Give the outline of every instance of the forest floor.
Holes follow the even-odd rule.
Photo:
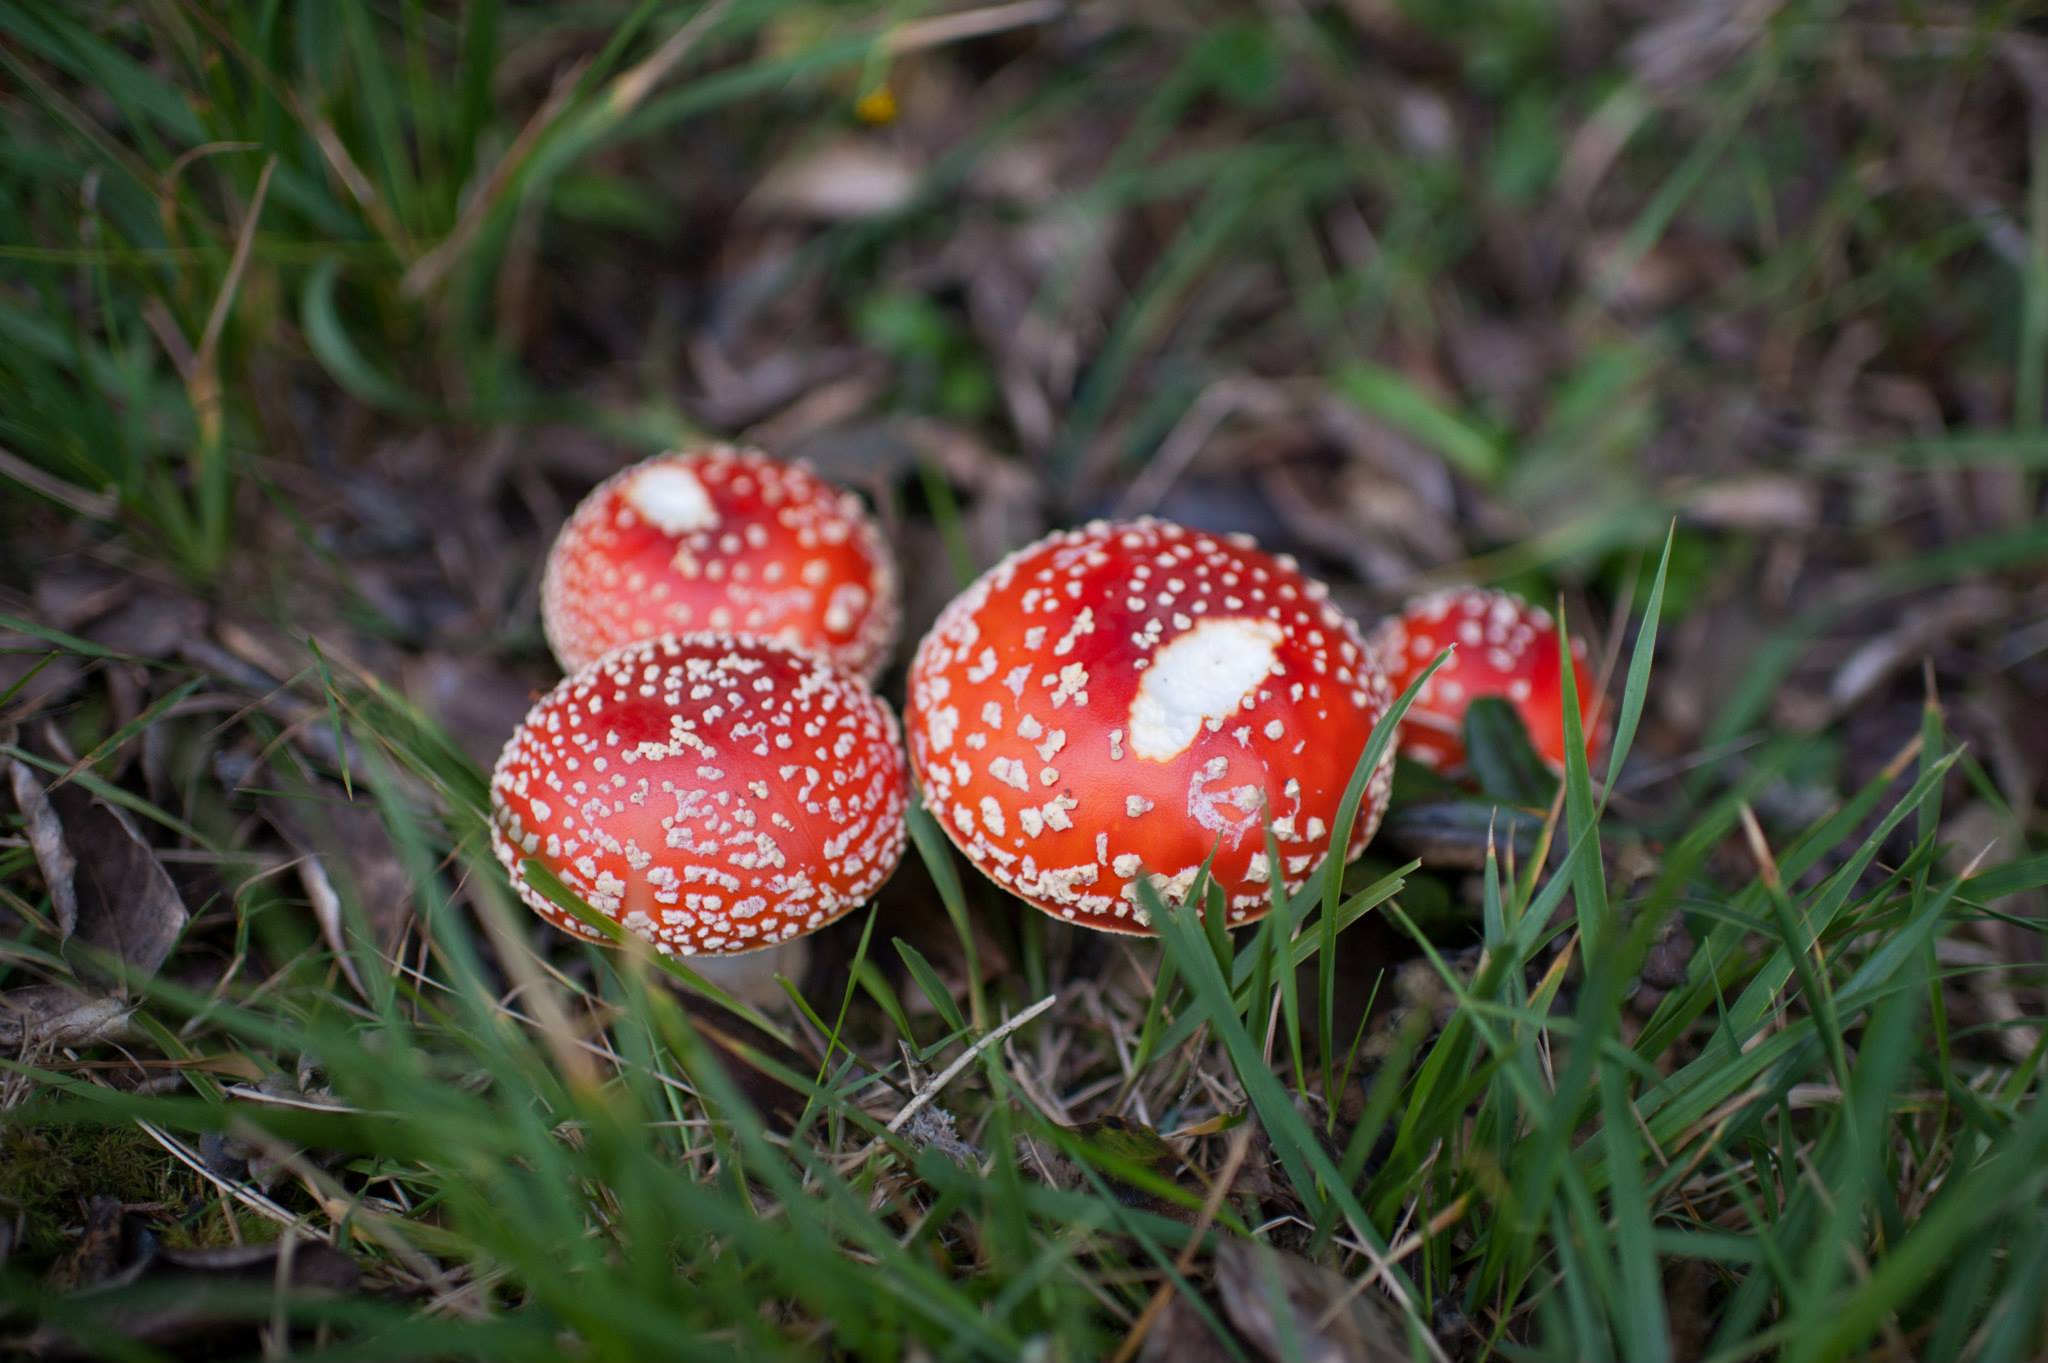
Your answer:
[[[2048,872],[2048,30],[2033,4],[1019,0],[972,8],[793,1],[0,4],[0,1356],[117,1358],[844,1359],[2032,1359],[2048,1349],[2048,998],[2042,932]],[[1366,626],[1423,589],[1475,580],[1562,605],[1624,721],[1620,754],[1548,791],[1455,788],[1408,770],[1366,856],[1235,938],[1170,917],[1158,940],[1107,939],[1040,916],[974,875],[919,816],[916,849],[874,904],[818,935],[785,994],[735,1015],[636,954],[578,946],[517,906],[484,836],[484,773],[554,669],[538,629],[539,565],[568,508],[623,463],[698,438],[739,439],[809,462],[871,501],[906,577],[909,642],[972,575],[1049,528],[1150,513],[1292,552]]]

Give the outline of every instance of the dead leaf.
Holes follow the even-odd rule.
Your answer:
[[[1646,25],[1628,41],[1623,52],[1627,64],[1644,87],[1662,99],[1672,100],[1705,84],[1759,38],[1780,6],[1777,0],[1754,3],[1725,3],[1719,0],[1673,5],[1654,23]]]
[[[207,615],[205,605],[186,593],[150,586],[128,592],[119,603],[85,628],[86,636],[110,649],[139,658],[169,657],[183,640],[203,634]]]
[[[0,1047],[23,1052],[31,1047],[72,1048],[94,1045],[121,1036],[126,1030],[129,1005],[118,999],[92,996],[63,985],[38,985],[0,993]]]
[[[1370,1287],[1363,1290],[1342,1275],[1261,1243],[1232,1238],[1224,1240],[1216,1252],[1216,1278],[1226,1318],[1265,1358],[1280,1363],[1405,1363],[1411,1356],[1402,1334]]]
[[[97,1194],[90,1199],[78,1241],[49,1271],[48,1286],[57,1292],[74,1293],[122,1285],[140,1275],[157,1255],[156,1237],[127,1216],[127,1209],[119,1199]]]
[[[72,939],[118,962],[117,981],[152,976],[168,956],[190,918],[175,884],[128,813],[73,784],[59,788],[51,797],[62,821],[65,839],[77,861],[77,924]],[[89,962],[82,967],[86,975],[108,976],[104,964]]]
[[[747,205],[756,212],[834,221],[862,221],[884,216],[904,208],[916,191],[921,170],[905,156],[871,141],[848,139],[831,143],[771,168]]]
[[[5,759],[12,794],[26,825],[25,831],[56,915],[60,943],[68,939],[77,927],[78,903],[75,885],[76,861],[65,841],[62,823],[45,789],[27,765],[12,758]]]
[[[355,969],[343,950],[344,906],[352,901],[377,953],[394,952],[411,922],[411,878],[394,850],[380,813],[366,801],[350,802],[338,787],[324,784],[319,788],[329,798],[299,807],[280,803],[267,811],[272,826],[304,859],[300,875],[325,939],[360,992]]]
[[[1828,699],[1837,711],[1849,710],[1872,696],[1889,677],[1959,635],[2010,619],[2014,603],[2010,594],[1998,587],[1967,583],[1932,600],[1900,612],[1891,628],[1866,639],[1839,665],[1828,685]]]
[[[1588,234],[1576,249],[1576,265],[1585,284],[1616,310],[1640,314],[1670,307],[1685,299],[1697,297],[1715,282],[1727,278],[1735,266],[1724,244],[1703,236],[1667,235],[1645,249],[1638,249],[1622,231],[1601,231]]]
[[[1221,1363],[1239,1356],[1217,1337],[1213,1329],[1184,1297],[1176,1292],[1154,1322],[1138,1355],[1138,1363]]]
[[[793,457],[802,457],[822,466],[827,464],[808,443],[822,444],[827,451],[842,443],[839,437],[850,428],[858,432],[857,422],[890,387],[891,378],[878,367],[870,367],[817,387],[743,433],[748,442],[768,449],[789,451]],[[870,461],[855,458],[842,461],[857,468]]]
[[[76,633],[87,623],[109,612],[132,596],[137,586],[137,579],[89,559],[70,557],[46,563],[38,573],[30,593],[38,622],[60,631]]]
[[[1685,494],[1685,514],[1689,520],[1717,529],[1765,533],[1777,531],[1796,533],[1809,531],[1818,523],[1821,513],[1819,485],[1811,479],[1786,475],[1760,474],[1702,484]]]
[[[349,1255],[317,1241],[301,1240],[287,1245],[288,1236],[269,1243],[204,1249],[166,1249],[161,1257],[171,1265],[211,1274],[252,1277],[273,1282],[286,1249],[290,1252],[289,1283],[300,1290],[346,1292],[358,1286],[361,1271]]]
[[[318,856],[310,855],[299,860],[298,869],[301,883],[306,892],[322,935],[347,981],[357,994],[367,1002],[373,1003],[345,941],[342,902]]]

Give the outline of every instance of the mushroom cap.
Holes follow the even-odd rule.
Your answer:
[[[543,626],[551,648],[566,672],[573,672],[618,646],[672,632],[720,631],[776,637],[823,653],[844,668],[870,680],[880,671],[900,627],[900,593],[896,570],[872,518],[854,494],[827,483],[801,464],[779,461],[757,450],[716,445],[658,455],[620,471],[594,489],[573,512],[549,552],[541,592]]]
[[[906,731],[924,801],[953,842],[988,875],[1046,913],[1091,927],[1129,933],[1151,931],[1137,901],[1136,881],[1148,877],[1168,903],[1182,899],[1207,858],[1233,924],[1252,921],[1269,910],[1272,878],[1296,889],[1326,857],[1345,786],[1391,694],[1355,629],[1292,560],[1263,553],[1246,537],[1212,535],[1149,519],[1058,532],[1007,557],[948,606],[916,652],[910,673]],[[1385,808],[1391,760],[1374,772],[1357,815],[1347,856],[1368,842]],[[1269,818],[1283,864],[1269,866],[1265,831]]]
[[[1555,767],[1564,765],[1563,697],[1556,624],[1549,612],[1505,591],[1460,587],[1416,598],[1372,631],[1370,645],[1398,694],[1450,643],[1459,647],[1418,693],[1403,719],[1400,751],[1414,761],[1448,773],[1463,769],[1466,757],[1463,739],[1463,717],[1473,699],[1492,695],[1508,701],[1521,717],[1534,751]],[[1587,671],[1585,641],[1574,637],[1571,644],[1590,759],[1595,760],[1606,744],[1601,699]]]
[[[537,858],[593,907],[670,955],[734,954],[774,945],[824,926],[867,899],[892,874],[905,845],[908,789],[895,717],[862,682],[818,656],[766,639],[701,633],[667,636],[622,647],[564,680],[535,705],[504,748],[491,779],[491,842],[522,899],[556,926],[585,938],[603,938],[528,882],[521,859]]]

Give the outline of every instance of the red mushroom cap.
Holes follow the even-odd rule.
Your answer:
[[[1557,768],[1564,764],[1563,698],[1556,625],[1550,613],[1504,591],[1462,587],[1409,601],[1401,614],[1383,622],[1371,633],[1372,648],[1398,694],[1450,643],[1459,647],[1418,693],[1403,719],[1400,752],[1421,764],[1451,773],[1464,766],[1463,718],[1473,698],[1501,697],[1515,708],[1537,753]],[[1571,647],[1591,761],[1605,748],[1600,698],[1586,667],[1585,642],[1574,637]]]
[[[695,633],[631,644],[564,680],[536,704],[503,750],[491,782],[493,846],[523,900],[558,927],[588,938],[600,935],[528,884],[521,859],[536,857],[595,908],[670,954],[733,954],[777,944],[823,926],[867,899],[893,872],[905,844],[907,790],[899,730],[889,711],[860,681],[818,657],[770,640]]]
[[[721,445],[658,455],[613,475],[589,494],[570,517],[549,553],[542,586],[542,622],[551,647],[565,671],[573,671],[624,644],[672,632],[717,631],[774,637],[823,653],[848,671],[872,679],[894,643],[900,617],[898,577],[874,522],[854,495],[817,478],[806,466],[778,461],[758,451]]]
[[[906,729],[924,800],[954,843],[988,875],[1049,914],[1112,932],[1148,932],[1134,882],[1145,875],[1170,903],[1181,898],[1207,858],[1236,924],[1266,913],[1272,877],[1296,889],[1325,857],[1346,784],[1391,694],[1354,628],[1292,560],[1263,553],[1243,536],[1213,536],[1152,519],[1059,532],[1010,556],[948,605],[912,662]],[[1361,848],[1379,824],[1391,778],[1384,764],[1369,783],[1348,850]],[[1269,866],[1264,831],[1270,819],[1283,865]]]

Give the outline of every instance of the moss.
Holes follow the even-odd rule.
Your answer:
[[[48,1124],[0,1128],[0,1215],[19,1220],[23,1235],[14,1255],[31,1265],[45,1264],[70,1246],[67,1229],[79,1225],[87,1200],[104,1195],[124,1202],[181,1205],[196,1194],[196,1177],[170,1157],[144,1133],[132,1127]]]
[[[251,1211],[234,1200],[216,1196],[194,1206],[174,1223],[157,1227],[164,1246],[175,1249],[208,1249],[270,1242],[277,1237],[282,1228],[275,1221]]]
[[[11,1254],[16,1265],[38,1272],[70,1249],[87,1201],[96,1196],[112,1197],[125,1204],[161,1207],[153,1226],[166,1245],[179,1248],[204,1248],[265,1241],[277,1235],[276,1225],[233,1202],[224,1206],[216,1191],[135,1127],[56,1124],[0,1127],[0,1217],[19,1224],[23,1235]]]

